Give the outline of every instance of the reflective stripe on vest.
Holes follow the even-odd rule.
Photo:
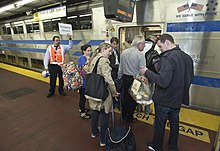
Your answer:
[[[64,63],[64,51],[63,46],[59,45],[56,51],[55,47],[52,45],[49,46],[50,60],[50,64],[59,64],[59,65]]]

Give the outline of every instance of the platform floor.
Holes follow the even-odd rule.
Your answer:
[[[78,106],[79,94],[76,92],[67,92],[67,96],[63,97],[56,92],[55,96],[51,98],[46,98],[48,91],[49,85],[48,83],[9,71],[0,68],[0,87],[1,85],[0,94],[0,151],[104,151],[105,149],[99,146],[99,138],[95,139],[91,138],[90,124],[90,120],[81,119],[78,110]],[[179,137],[179,151],[211,151],[214,143],[217,132],[191,123],[185,123],[184,121],[180,123],[185,126],[180,127],[180,131],[183,132]],[[154,115],[147,116],[142,114],[135,114],[140,119],[136,123],[132,124],[132,130],[136,139],[137,151],[142,151],[146,150],[146,141],[150,141],[153,136],[153,127],[152,123],[149,119],[154,117]],[[164,151],[168,151],[167,146],[169,130],[166,130],[166,135],[164,141]],[[117,122],[119,122],[119,114],[116,113]],[[204,138],[197,138],[204,134]]]

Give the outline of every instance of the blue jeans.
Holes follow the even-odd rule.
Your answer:
[[[179,116],[180,108],[172,108],[164,106],[158,105],[160,104],[155,104],[155,115],[154,128],[155,130],[153,139],[152,144],[156,151],[162,151],[162,148],[165,131],[165,127],[167,119],[169,120],[170,124],[170,134],[168,143],[169,151],[178,151],[178,146],[177,146],[179,131]]]
[[[98,125],[99,121],[99,117],[100,119],[100,143],[105,144],[105,137],[106,131],[108,127],[109,121],[109,114],[106,114],[104,110],[99,111],[95,110],[92,111],[91,126],[92,130],[92,134],[95,135],[99,133]]]

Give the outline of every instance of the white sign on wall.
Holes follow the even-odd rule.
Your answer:
[[[68,34],[73,35],[72,29],[72,25],[70,24],[58,23],[59,27],[60,36],[61,35],[67,35]]]
[[[37,12],[32,16],[34,17],[34,21],[38,21],[43,20],[55,18],[64,17],[66,16],[66,6],[60,6],[62,7],[57,7],[50,9],[45,10],[43,11]]]

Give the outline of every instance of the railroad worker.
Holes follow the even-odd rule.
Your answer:
[[[54,36],[52,40],[53,40],[53,45],[49,45],[46,51],[44,59],[44,66],[46,71],[49,70],[50,76],[50,87],[49,92],[47,96],[47,98],[49,98],[54,95],[56,86],[56,80],[58,75],[59,81],[59,86],[58,91],[60,95],[65,96],[66,96],[66,94],[63,90],[64,83],[63,78],[62,70],[60,65],[64,64],[65,60],[65,54],[72,48],[73,44],[72,40],[70,35],[68,35],[69,39],[69,44],[67,45],[60,45],[60,37],[58,36]],[[49,65],[49,69],[48,67]]]
[[[148,148],[152,151],[162,151],[163,140],[165,132],[165,125],[168,118],[170,125],[170,134],[169,138],[168,145],[170,151],[178,151],[178,147],[177,145],[178,141],[179,129],[179,116],[180,108],[182,103],[189,104],[189,89],[193,79],[194,73],[193,65],[193,61],[189,55],[188,55],[179,48],[179,46],[175,45],[174,40],[172,36],[168,34],[162,34],[157,43],[159,48],[161,49],[160,60],[160,69],[158,73],[152,71],[145,67],[142,67],[140,70],[141,73],[145,75],[148,79],[156,84],[155,91],[153,95],[154,107],[155,107],[154,136],[152,142],[148,144]]]
[[[83,55],[81,55],[78,59],[78,68],[83,78],[83,85],[79,90],[80,97],[79,102],[79,109],[81,118],[86,119],[88,119],[92,116],[89,114],[87,114],[88,109],[85,108],[85,104],[87,99],[86,98],[84,95],[85,91],[86,83],[86,74],[88,70],[88,66],[90,58],[91,50],[92,52],[91,45],[87,44],[86,44],[82,46],[81,45],[81,50]]]
[[[119,44],[119,39],[117,37],[113,37],[110,39],[110,43],[113,49],[112,53],[109,58],[110,62],[110,66],[112,69],[111,74],[116,86],[116,90],[119,84],[118,79],[118,72],[120,57],[120,55],[117,49]],[[119,107],[118,103],[114,98],[113,96],[113,105],[115,109],[115,106]]]
[[[92,110],[91,125],[91,129],[92,133],[91,137],[94,138],[99,135],[100,135],[100,146],[105,146],[105,136],[107,128],[109,125],[109,114],[112,110],[112,97],[117,97],[120,95],[119,94],[116,90],[115,84],[112,78],[111,73],[111,69],[110,64],[109,57],[112,53],[112,46],[107,43],[103,43],[99,45],[99,46],[94,52],[89,67],[89,72],[92,72],[98,59],[100,58],[97,68],[97,74],[99,74],[103,76],[105,80],[105,81],[108,85],[109,94],[105,101],[101,102],[94,101],[89,99],[89,103],[90,107]],[[100,125],[100,129],[99,130],[98,125]]]
[[[143,51],[140,53],[143,53],[145,55],[146,63],[146,67],[150,69],[151,71],[158,72],[159,68],[159,58],[160,60],[159,54],[155,49],[157,38],[157,37],[153,35],[150,35],[146,38],[145,43],[145,47]],[[150,94],[148,102],[152,102],[152,97],[154,89],[154,83],[150,81],[148,81],[149,87],[150,85],[151,94]],[[150,104],[146,104],[145,107],[145,114],[149,114],[151,112],[150,108]],[[142,108],[141,106],[143,105],[139,104],[138,107],[141,108]]]
[[[134,118],[133,117],[134,112],[137,105],[137,103],[136,102],[128,92],[129,89],[132,84],[134,79],[133,77],[137,76],[139,74],[140,68],[140,67],[145,66],[146,66],[146,62],[144,56],[141,52],[144,49],[145,45],[145,40],[143,36],[142,36],[139,35],[134,38],[132,43],[132,47],[129,48],[124,50],[121,55],[120,60],[118,75],[118,77],[120,80],[120,85],[122,105],[122,118],[126,120],[127,123],[132,123]]]

